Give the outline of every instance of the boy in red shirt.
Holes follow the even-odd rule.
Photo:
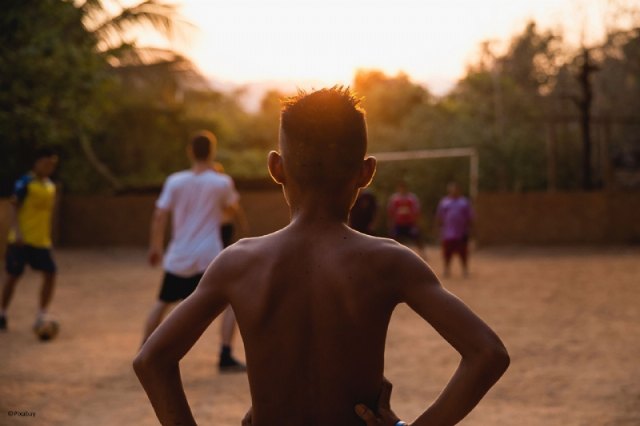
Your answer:
[[[391,236],[397,241],[403,243],[407,241],[414,243],[417,248],[417,252],[424,260],[426,257],[420,231],[418,225],[420,213],[420,204],[417,196],[413,193],[409,192],[406,182],[402,181],[397,184],[397,190],[390,198],[387,206],[387,210],[391,233]]]

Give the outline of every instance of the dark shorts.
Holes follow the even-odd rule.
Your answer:
[[[187,298],[196,288],[204,273],[197,274],[189,277],[181,277],[165,271],[165,272],[159,296],[159,300],[166,302],[175,302]]]
[[[447,260],[451,259],[454,254],[458,254],[464,260],[466,260],[468,253],[468,238],[461,238],[459,239],[451,239],[442,241],[442,246],[444,258]]]
[[[19,276],[23,274],[26,265],[28,264],[32,269],[48,273],[56,273],[56,266],[52,256],[51,249],[34,247],[29,245],[21,245],[11,244],[7,247],[6,256],[6,261],[5,268],[7,273],[12,276]]]
[[[407,240],[416,242],[420,242],[420,232],[417,226],[413,225],[395,225],[393,232],[393,238],[398,241],[402,242]]]
[[[230,223],[226,223],[228,224],[223,224],[220,229],[222,242],[223,242],[223,248],[225,248],[232,244],[233,240],[234,230],[234,225]]]

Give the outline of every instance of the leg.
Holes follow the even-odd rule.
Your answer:
[[[6,280],[5,280],[3,288],[1,309],[0,313],[4,315],[9,306],[12,299],[15,287],[20,277],[12,275],[7,274]]]
[[[460,242],[460,248],[459,252],[464,276],[468,277],[469,274],[468,269],[468,241],[465,239]]]
[[[221,327],[221,344],[222,342],[219,364],[219,368],[221,372],[241,372],[246,371],[246,366],[235,359],[231,354],[232,349],[231,344],[235,333],[236,323],[235,314],[230,306],[228,306],[223,315]]]
[[[418,227],[416,226],[413,230],[413,234],[415,243],[417,248],[418,254],[424,261],[427,261],[427,257],[425,249],[424,241],[423,240],[422,235]]]
[[[56,276],[55,272],[43,272],[43,282],[40,295],[39,307],[41,316],[45,314],[52,299],[55,286],[55,280]]]
[[[36,319],[36,324],[44,320],[54,292],[57,268],[53,258],[51,249],[28,246],[25,246],[26,260],[34,270],[42,272],[43,278],[39,299],[39,310]]]
[[[6,330],[7,328],[6,311],[10,303],[17,283],[20,277],[18,276],[7,274],[4,284],[2,294],[2,299],[0,311],[0,330]]]
[[[449,278],[450,274],[450,266],[452,254],[450,241],[446,240],[445,239],[442,243],[442,249],[444,265],[444,276]]]
[[[187,297],[196,287],[201,275],[197,275],[192,277],[182,277],[166,271],[164,273],[158,298],[146,320],[143,335],[142,344],[144,344],[149,337],[160,324],[166,315],[171,306]]]
[[[235,314],[232,308],[229,305],[225,310],[223,315],[221,327],[221,341],[223,346],[231,346],[235,332],[236,325],[236,321]]]
[[[153,307],[145,323],[145,325],[142,343],[143,345],[149,337],[162,321],[167,312],[170,307],[169,303],[159,300],[158,300]]]
[[[5,262],[6,274],[6,278],[4,282],[2,293],[2,299],[0,309],[0,329],[6,330],[7,326],[6,315],[6,311],[12,299],[16,284],[24,271],[26,260],[24,247],[13,244],[9,244],[7,248]]]

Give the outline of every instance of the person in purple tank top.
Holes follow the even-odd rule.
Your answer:
[[[444,275],[449,277],[450,271],[450,266],[453,255],[458,254],[461,260],[464,276],[468,276],[468,243],[474,217],[474,213],[469,200],[461,194],[460,186],[455,182],[450,182],[447,187],[448,195],[443,198],[438,205],[436,217],[437,223],[440,229],[440,236],[444,261]]]

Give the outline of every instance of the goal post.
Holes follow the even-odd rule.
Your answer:
[[[469,178],[469,194],[472,199],[476,199],[478,192],[479,159],[476,148],[443,148],[441,149],[432,149],[405,151],[383,152],[369,154],[380,162],[401,161],[421,159],[453,158],[457,157],[469,157],[470,161]]]

